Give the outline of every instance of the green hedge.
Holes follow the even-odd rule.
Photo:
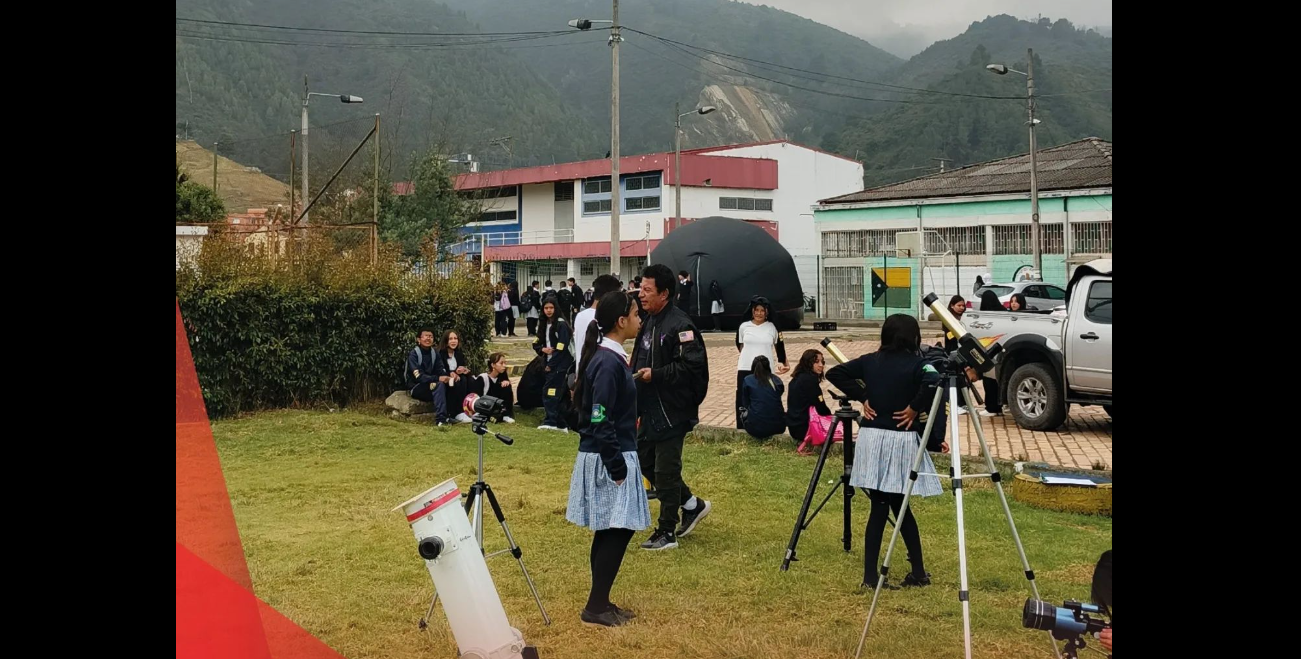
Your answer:
[[[206,240],[198,264],[177,271],[177,294],[208,413],[213,417],[271,408],[348,405],[353,402],[384,397],[401,387],[403,364],[417,328],[428,325],[437,329],[439,340],[446,329],[458,329],[472,367],[483,367],[493,313],[489,303],[491,289],[486,278],[466,267],[450,278],[404,276],[398,263],[381,268],[326,254],[306,268],[267,262],[264,258],[224,244],[220,238]]]

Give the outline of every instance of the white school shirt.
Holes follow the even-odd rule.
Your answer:
[[[585,342],[586,335],[589,325],[595,320],[596,308],[587,308],[580,312],[576,317],[574,323],[574,332],[573,343],[575,347],[575,358],[577,364],[581,364],[583,346]]]
[[[774,323],[769,320],[761,325],[756,325],[751,321],[745,321],[738,330],[739,338],[742,344],[742,351],[738,359],[737,371],[750,371],[755,358],[762,355],[767,357],[774,371],[778,364],[776,358],[775,346],[777,342],[779,333]]]

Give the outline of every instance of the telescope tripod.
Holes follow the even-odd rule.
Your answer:
[[[472,429],[478,437],[478,462],[477,481],[470,486],[464,506],[465,510],[471,517],[471,523],[477,543],[487,559],[508,552],[516,559],[546,625],[550,625],[551,621],[544,607],[534,583],[522,559],[522,550],[515,541],[491,486],[484,481],[484,438],[487,433],[487,417],[481,414],[474,414]],[[507,541],[507,548],[487,555],[483,542],[483,504],[485,496],[490,505]],[[439,598],[437,591],[427,612],[418,623],[421,630],[425,629]],[[513,439],[501,433],[493,433],[497,439],[508,446],[513,444]]]
[[[988,473],[963,474],[961,464],[962,457],[959,419],[955,408],[948,416],[950,443],[951,469],[948,475],[918,473],[933,423],[945,393],[943,387],[936,387],[935,395],[915,457],[901,507],[897,517],[902,519],[907,513],[913,488],[919,476],[933,476],[950,479],[956,503],[957,537],[959,560],[960,589],[958,595],[962,609],[965,658],[972,659],[971,627],[964,517],[963,482],[965,478],[990,478],[995,487],[1026,576],[1035,599],[1040,599],[1035,579],[1013,519],[1001,481],[1001,476],[992,459],[975,406],[969,382],[963,374],[950,372],[947,376],[948,400],[957,402],[959,390],[963,394],[967,411],[984,456]],[[891,562],[892,553],[899,536],[899,525],[896,524],[886,551],[863,630],[855,654],[855,659],[860,657]],[[1049,640],[1057,659],[1062,656],[1050,633]]]

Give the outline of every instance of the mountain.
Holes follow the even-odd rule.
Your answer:
[[[610,19],[610,0],[283,0],[255,3],[245,0],[177,0],[176,101],[177,135],[207,146],[220,141],[219,153],[288,181],[289,131],[299,125],[304,73],[312,90],[363,96],[364,105],[346,105],[317,96],[310,105],[313,190],[340,164],[382,114],[384,161],[395,178],[403,175],[410,155],[437,145],[449,154],[470,152],[488,169],[605,157],[609,147],[611,62],[607,28],[599,24],[587,32],[567,27],[569,19]],[[788,137],[863,161],[871,185],[934,172],[937,157],[955,166],[1026,152],[1024,77],[991,74],[984,65],[997,62],[1024,71],[1027,47],[1035,49],[1040,144],[1045,147],[1089,136],[1111,139],[1111,39],[1061,20],[1029,22],[1006,16],[989,17],[905,60],[845,32],[777,9],[728,0],[638,0],[621,2],[621,144],[624,155],[673,149],[674,103],[686,112],[699,105],[716,105],[718,113],[683,117],[684,148]],[[351,168],[368,168],[369,157],[359,157]]]
[[[946,92],[910,95],[909,103],[848,124],[827,146],[847,155],[855,154],[865,162],[865,181],[872,186],[936,172],[934,158],[947,158],[949,168],[1028,152],[1025,77],[1017,74],[995,75],[984,67],[997,62],[1020,71],[1027,70],[1027,48],[1034,48],[1038,143],[1041,149],[1094,135],[1110,141],[1112,132],[1112,40],[1092,31],[1078,30],[1066,20],[1033,23],[999,15],[974,24],[960,36],[936,43],[911,59],[892,76],[893,84]],[[1009,100],[983,97],[1016,97]]]
[[[234,213],[244,213],[253,208],[275,209],[277,205],[289,206],[289,189],[286,184],[264,174],[257,167],[247,166],[220,156],[217,163],[217,192],[227,211]],[[176,145],[176,154],[183,170],[189,175],[191,180],[209,187],[213,185],[213,170],[214,160],[212,152],[191,141],[177,140]]]
[[[454,153],[464,150],[487,151],[487,140],[509,134],[515,162],[598,157],[603,156],[606,132],[572,106],[520,56],[518,47],[539,42],[484,44],[467,47],[446,47],[448,41],[465,41],[462,37],[418,38],[259,29],[181,22],[180,18],[240,23],[378,32],[417,31],[454,35],[480,32],[460,13],[428,0],[280,0],[256,3],[245,0],[177,0],[176,77],[176,134],[206,145],[221,141],[220,153],[287,181],[289,171],[289,130],[299,128],[304,74],[308,77],[312,91],[357,95],[366,101],[361,105],[345,105],[326,97],[311,100],[313,179],[330,175],[373,125],[373,114],[382,114],[385,162],[401,173],[412,154],[439,143]]]
[[[824,132],[843,123],[846,117],[874,109],[873,104],[795,89],[781,83],[836,93],[843,91],[839,83],[782,68],[801,69],[858,78],[881,79],[905,62],[859,38],[779,9],[728,0],[639,0],[621,3],[620,14],[624,41],[620,48],[621,138],[624,154],[673,149],[674,102],[680,103],[683,112],[704,103],[720,109],[711,116],[683,118],[684,146],[704,146],[787,137],[816,146]],[[581,48],[553,49],[530,62],[590,119],[601,126],[609,126],[611,65],[605,25],[593,28],[594,42]],[[565,27],[570,19],[611,19],[610,0],[444,0],[487,29],[509,31]],[[758,61],[723,58],[709,50]]]

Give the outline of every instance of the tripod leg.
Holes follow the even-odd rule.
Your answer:
[[[833,442],[829,436],[821,447],[816,464],[800,509],[781,567],[781,571],[787,571],[791,561],[796,560],[795,555],[796,547],[802,531],[805,527],[808,511],[815,493],[831,446]]]
[[[841,478],[841,483],[844,488],[843,515],[843,549],[847,552],[851,552],[853,535],[852,522],[852,499],[854,495],[854,488],[850,485],[855,449],[855,441],[852,434],[852,420],[847,418],[842,420],[844,436],[843,445],[843,472]],[[827,437],[827,444],[832,443],[832,437]]]
[[[900,533],[900,523],[908,513],[910,499],[926,449],[926,439],[930,433],[943,396],[943,389],[937,388],[921,437],[921,441],[915,454],[909,481],[905,488],[904,497],[891,536],[879,574],[870,607],[855,655],[855,659],[860,657],[881,590],[885,582],[891,561],[893,551]]]
[[[551,621],[544,607],[534,583],[522,559],[522,551],[514,540],[498,502],[490,486],[485,484],[483,489],[498,521],[503,529],[511,554],[516,558],[546,625],[550,625]]]
[[[1034,573],[1030,565],[1022,542],[1015,524],[1005,492],[1001,484],[1001,475],[993,461],[978,415],[974,413],[973,392],[965,387],[962,393],[966,398],[972,423],[999,499],[1010,529],[1018,554],[1023,566],[1023,570],[1032,590],[1033,597],[1037,600],[1041,599],[1037,586]],[[1049,631],[1048,636],[1055,655],[1060,659],[1061,652]]]
[[[437,590],[424,617],[421,618],[418,624],[419,629],[423,630],[427,628],[429,618],[432,616],[432,613],[439,599],[439,594]]]
[[[961,450],[960,425],[958,415],[953,414],[949,417],[951,433],[951,460],[953,475],[951,480],[955,495],[960,576],[960,584],[959,599],[961,603],[963,618],[965,659],[971,659],[972,654],[971,643],[969,590],[965,541],[964,505],[962,487]],[[948,385],[950,401],[959,401],[956,376],[950,375]],[[974,408],[969,407],[967,416],[975,416]]]

